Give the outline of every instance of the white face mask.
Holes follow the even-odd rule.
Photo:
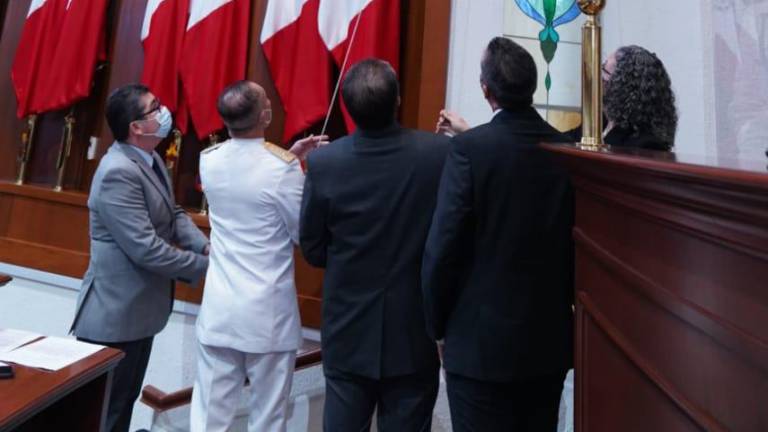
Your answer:
[[[169,134],[171,130],[173,120],[170,112],[166,106],[161,106],[159,111],[157,115],[154,120],[159,124],[159,128],[155,132],[147,135],[158,137],[162,139],[166,138]]]

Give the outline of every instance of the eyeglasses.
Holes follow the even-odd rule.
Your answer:
[[[151,104],[150,105],[150,110],[138,116],[134,121],[139,121],[144,119],[148,116],[156,112],[159,112],[162,106],[160,102],[159,98],[155,98]]]
[[[602,73],[603,75],[603,79],[607,81],[608,80],[611,78],[612,74],[608,69],[607,69],[605,64],[603,64],[601,68]]]

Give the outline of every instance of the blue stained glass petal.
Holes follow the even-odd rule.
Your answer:
[[[578,17],[581,12],[579,8],[577,3],[574,2],[572,6],[566,13],[559,17],[554,20],[553,25],[555,27],[572,21]]]
[[[542,15],[530,4],[529,0],[515,0],[520,9],[529,17],[543,25],[545,25],[546,21]]]
[[[557,1],[555,18],[559,17],[563,15],[571,9],[576,2],[576,0],[559,0]]]

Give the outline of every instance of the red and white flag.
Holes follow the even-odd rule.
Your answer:
[[[330,102],[331,60],[318,31],[318,10],[321,0],[270,0],[268,4],[260,38],[265,56],[268,62],[272,78],[280,95],[285,114],[285,123],[283,139],[285,143],[324,117]]]
[[[30,114],[36,114],[35,105],[41,105],[38,100],[46,96],[42,83],[48,82],[47,76],[52,72],[51,61],[56,51],[58,38],[60,31],[65,4],[62,0],[32,0],[22,31],[21,38],[14,57],[11,72],[11,77],[17,100],[17,117],[22,118]]]
[[[396,71],[399,71],[400,21],[400,0],[321,0],[318,15],[318,26],[322,39],[339,67],[343,65],[348,52],[346,66],[341,72],[342,78],[352,65],[371,56],[388,61]],[[342,109],[349,132],[354,130],[355,126],[342,102]]]
[[[202,139],[222,128],[223,124],[216,110],[216,104],[219,94],[228,85],[246,77],[251,0],[191,0],[190,13],[183,45],[180,72],[184,95],[198,138]]]
[[[179,66],[181,61],[183,44],[186,29],[189,10],[189,0],[148,0],[141,35],[141,39],[144,50],[144,62],[141,82],[147,86],[176,117],[178,127],[185,133],[187,116],[178,114],[181,103],[180,91]]]
[[[65,6],[58,42],[50,65],[54,69],[48,77],[46,85],[47,95],[35,109],[39,112],[50,111],[65,108],[89,96],[92,89],[95,70],[98,62],[106,60],[106,16],[108,0],[64,0]]]

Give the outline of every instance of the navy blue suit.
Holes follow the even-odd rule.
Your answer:
[[[439,190],[437,206],[425,249],[422,278],[428,330],[434,339],[445,339],[443,363],[447,374],[454,430],[496,430],[502,423],[506,430],[549,430],[553,406],[555,426],[562,381],[573,360],[573,247],[571,237],[573,218],[572,192],[568,176],[538,144],[542,142],[562,142],[568,139],[545,122],[532,107],[500,111],[491,122],[456,136],[451,143]]]
[[[428,431],[438,386],[439,362],[435,344],[427,334],[420,285],[421,260],[436,201],[437,190],[447,150],[447,137],[405,129],[395,125],[384,130],[374,131],[360,130],[311,153],[308,158],[300,228],[300,243],[305,258],[312,265],[325,268],[322,309],[322,344],[324,369],[326,377],[325,428],[330,431],[357,431],[368,426],[374,407],[378,409],[380,431]]]

